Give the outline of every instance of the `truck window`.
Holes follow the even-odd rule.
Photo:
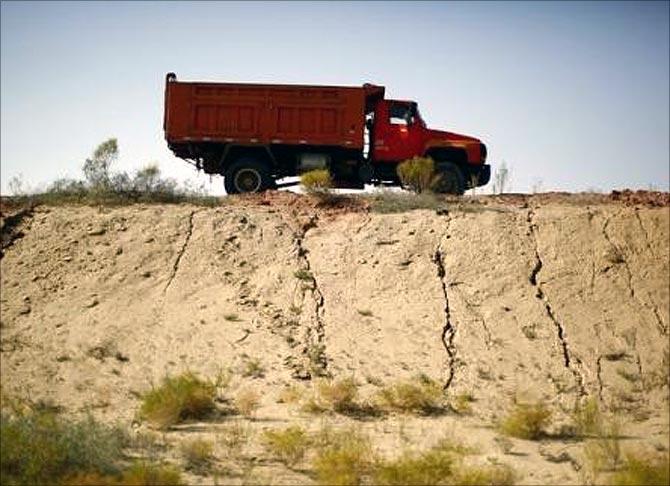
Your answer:
[[[397,125],[408,125],[408,121],[410,116],[409,107],[402,105],[391,105],[389,112],[389,123]]]

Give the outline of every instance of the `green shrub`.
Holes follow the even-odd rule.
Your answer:
[[[509,436],[529,440],[537,440],[545,434],[545,428],[549,424],[552,413],[544,403],[538,402],[536,403],[517,403],[511,412],[503,420],[500,425],[501,432]]]
[[[615,473],[611,479],[611,483],[617,486],[658,485],[666,485],[670,484],[670,458],[666,452],[664,455],[632,454],[627,454],[620,470]]]
[[[397,168],[397,173],[404,187],[409,188],[412,192],[421,193],[430,190],[433,186],[436,180],[436,174],[434,161],[430,158],[418,157],[414,157],[399,164]]]
[[[427,415],[439,413],[444,410],[444,395],[442,386],[434,380],[424,375],[420,375],[411,381],[400,381],[382,388],[377,394],[377,402],[382,409],[404,413],[413,413],[423,415]]]
[[[99,424],[90,417],[79,421],[70,421],[50,412],[31,412],[24,415],[14,416],[3,414],[0,419],[0,472],[2,484],[48,484],[71,475],[93,472],[102,475],[112,475],[118,473],[123,449],[128,443],[128,438],[120,429]]]
[[[319,484],[332,485],[358,485],[362,483],[364,478],[372,472],[375,459],[374,453],[368,438],[353,430],[333,432],[327,428],[319,433],[315,439],[317,451],[312,463],[312,467],[316,475]]]
[[[154,425],[160,428],[165,428],[188,419],[199,419],[204,417],[214,410],[214,399],[216,388],[213,383],[199,378],[191,372],[186,372],[175,377],[165,377],[160,386],[153,388],[143,396],[140,412],[140,417],[147,420]]]
[[[283,430],[269,430],[264,432],[264,444],[269,453],[282,462],[290,467],[292,467],[304,458],[306,452],[310,444],[310,440],[306,432],[302,427],[296,426],[291,426]]]
[[[325,169],[316,169],[302,174],[300,178],[301,184],[308,193],[327,193],[328,191],[333,185],[332,179],[329,171]]]
[[[212,442],[202,439],[194,439],[183,443],[181,446],[181,453],[186,463],[186,468],[195,471],[205,471],[210,466],[212,461],[214,458],[213,452],[214,448]]]

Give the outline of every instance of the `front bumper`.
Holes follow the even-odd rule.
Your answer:
[[[466,180],[467,184],[470,188],[473,186],[473,182],[476,182],[476,187],[485,186],[490,181],[491,175],[491,166],[488,164],[479,164],[475,165],[467,165],[468,174],[466,174]]]

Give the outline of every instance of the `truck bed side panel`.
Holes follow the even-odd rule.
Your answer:
[[[166,137],[170,142],[191,141],[212,141],[246,143],[330,145],[351,148],[362,148],[363,142],[365,93],[362,88],[341,87],[205,83],[170,82],[167,86],[168,92],[166,99]]]

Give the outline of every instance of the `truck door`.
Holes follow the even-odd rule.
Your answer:
[[[412,104],[407,102],[386,101],[386,110],[381,110],[376,116],[374,144],[375,152],[375,160],[392,161],[399,162],[420,154],[422,146],[421,141],[421,127],[418,122]]]

